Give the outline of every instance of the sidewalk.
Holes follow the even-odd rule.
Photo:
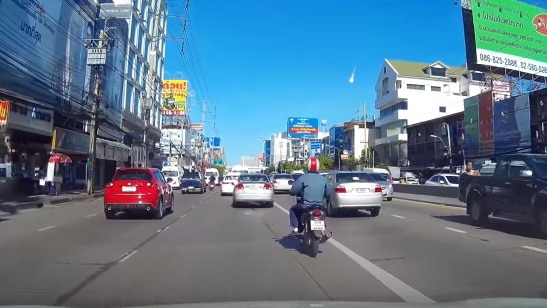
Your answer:
[[[456,198],[438,197],[426,195],[413,194],[405,193],[399,193],[395,192],[392,198],[399,199],[408,200],[422,202],[449,206],[460,207],[466,207],[466,204],[460,201]]]
[[[0,212],[16,213],[21,210],[32,208],[37,208],[60,205],[60,204],[72,202],[78,202],[97,199],[104,195],[104,191],[101,189],[95,191],[92,195],[88,195],[86,191],[75,191],[63,193],[57,196],[44,195],[28,196],[12,196],[8,198],[0,198]]]

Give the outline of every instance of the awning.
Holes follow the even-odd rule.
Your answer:
[[[55,154],[51,155],[48,161],[49,163],[62,164],[68,163],[72,163],[72,159],[68,156],[64,154],[60,153],[53,153]]]

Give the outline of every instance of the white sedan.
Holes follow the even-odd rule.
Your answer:
[[[233,195],[233,194],[235,187],[238,183],[238,177],[236,176],[225,176],[222,181],[221,184],[221,196],[229,195]]]
[[[267,175],[263,174],[241,174],[238,182],[233,193],[233,200],[232,207],[236,207],[241,204],[246,203],[257,203],[266,205],[268,207],[273,207],[274,201],[274,195],[273,188]]]

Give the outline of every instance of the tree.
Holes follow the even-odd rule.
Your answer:
[[[320,155],[318,158],[320,165],[320,170],[332,170],[333,168],[334,163],[333,159],[326,155]]]
[[[225,174],[226,168],[225,166],[220,165],[218,166],[214,167],[218,170],[219,174],[223,175]]]
[[[373,153],[374,149],[370,148],[369,147],[368,152],[366,148],[362,150],[360,160],[359,158],[359,163],[364,166],[367,167],[372,167],[373,163],[373,159],[374,157]]]
[[[344,166],[345,164],[347,170],[350,171],[354,171],[359,163],[359,161],[352,157],[351,157],[344,161],[343,160]]]

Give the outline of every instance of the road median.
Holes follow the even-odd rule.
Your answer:
[[[394,190],[393,198],[399,199],[415,201],[434,204],[458,207],[465,207],[466,205],[458,199],[459,190],[458,187],[452,187],[430,186],[423,185],[401,184],[393,184]]]

